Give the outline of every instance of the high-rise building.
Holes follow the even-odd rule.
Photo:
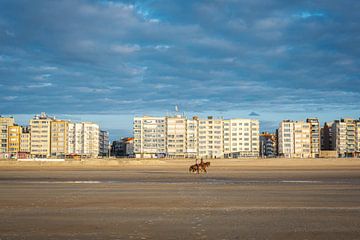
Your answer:
[[[28,127],[22,127],[22,132],[20,138],[20,152],[25,153],[30,153],[30,128]]]
[[[332,129],[333,122],[325,122],[323,128],[321,128],[321,150],[334,150],[333,136]]]
[[[200,119],[196,117],[191,119],[187,119],[182,115],[167,117],[135,117],[134,122],[134,151],[137,157],[156,157],[160,156],[179,157],[206,157],[213,158],[232,157],[259,156],[259,124],[258,120],[244,119],[229,119],[231,120],[216,119],[210,116],[206,119]]]
[[[21,142],[20,142],[22,130],[22,127],[17,125],[12,125],[14,126],[8,126],[8,138],[7,151],[10,155],[15,156],[16,156],[19,151],[20,153],[20,148]]]
[[[259,156],[259,121],[251,119],[231,119],[229,120],[224,120],[224,140],[225,156],[230,157],[255,157]]]
[[[321,145],[320,128],[320,124],[318,119],[316,118],[309,118],[305,121],[310,124],[310,138],[311,146],[311,157],[314,158],[318,158],[320,155]]]
[[[332,137],[334,146],[334,150],[336,150],[339,157],[352,157],[357,155],[360,149],[358,149],[358,145],[360,141],[358,131],[359,124],[359,120],[356,120],[349,118],[339,120],[335,120],[332,126]]]
[[[260,156],[263,157],[273,157],[277,156],[277,143],[276,134],[274,134],[266,132],[262,132],[260,135]]]
[[[31,155],[35,157],[49,157],[51,154],[51,122],[55,119],[51,117],[49,117],[44,113],[43,113],[39,116],[37,115],[33,117],[34,118],[30,120],[30,134],[31,138],[30,151]]]
[[[176,116],[166,118],[166,137],[167,141],[166,148],[166,152],[168,157],[186,157],[186,139],[187,135],[186,134],[187,122],[185,117],[180,115],[176,115]]]
[[[198,154],[198,117],[194,117],[191,119],[187,119],[186,122],[186,157],[188,157],[192,158],[197,156]]]
[[[51,134],[51,156],[59,156],[64,157],[67,153],[68,155],[68,126],[69,122],[64,120],[56,120],[54,119],[51,123],[51,130],[50,128]]]
[[[312,157],[311,140],[311,124],[303,121],[295,121],[285,120],[280,123],[278,133],[279,155],[282,156],[292,158],[292,157],[303,158],[307,158]]]
[[[76,154],[91,157],[97,157],[99,154],[99,125],[89,122],[84,122],[80,123],[68,123],[68,137],[67,141],[68,147],[68,154]]]
[[[224,124],[223,119],[214,119],[211,115],[206,119],[199,119],[198,124],[199,122],[198,131],[198,157],[219,158],[224,157],[224,128],[223,130]]]
[[[153,157],[157,157],[166,156],[166,117],[157,117],[145,116],[143,117],[135,117],[134,120],[134,152],[136,155],[136,157],[146,157],[144,158]]]
[[[13,117],[4,117],[0,115],[0,154],[3,153],[7,153],[8,149],[8,128],[9,126],[13,126],[15,122]]]
[[[99,156],[109,156],[109,133],[108,131],[100,130],[99,135]]]

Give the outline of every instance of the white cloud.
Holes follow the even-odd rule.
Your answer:
[[[116,53],[124,54],[128,54],[141,50],[141,47],[139,45],[135,44],[136,45],[113,45],[111,48],[112,51]]]
[[[42,88],[54,86],[53,85],[52,83],[40,83],[38,84],[33,84],[26,86],[29,88]]]
[[[17,96],[6,96],[2,98],[7,101],[11,101],[16,99],[19,97]]]

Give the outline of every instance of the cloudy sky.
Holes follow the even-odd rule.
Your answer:
[[[131,133],[132,116],[147,114],[161,115],[172,113],[176,104],[187,115],[257,118],[262,121],[262,130],[273,130],[281,119],[287,118],[298,120],[308,117],[319,117],[322,122],[346,116],[356,118],[360,117],[360,1],[330,1],[219,0],[199,1],[184,0],[122,1],[89,0],[41,1],[0,0],[0,113],[4,115],[14,115],[19,123],[25,124],[33,114],[43,112],[69,119],[95,121],[111,131],[113,139]]]

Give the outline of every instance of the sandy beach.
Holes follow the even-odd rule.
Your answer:
[[[212,159],[208,173],[197,175],[188,173],[188,166],[194,161],[189,159],[153,160],[91,160],[86,162],[44,163],[0,161],[0,239],[244,239],[360,239],[360,159]]]

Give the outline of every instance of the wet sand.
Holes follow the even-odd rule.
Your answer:
[[[0,167],[0,239],[186,239],[360,239],[360,166],[357,162],[350,164],[319,164],[315,167],[305,162],[301,164],[244,164],[244,161],[228,163],[214,160],[208,174],[196,175],[187,173],[188,160],[152,165],[135,165],[97,168],[69,167]]]

